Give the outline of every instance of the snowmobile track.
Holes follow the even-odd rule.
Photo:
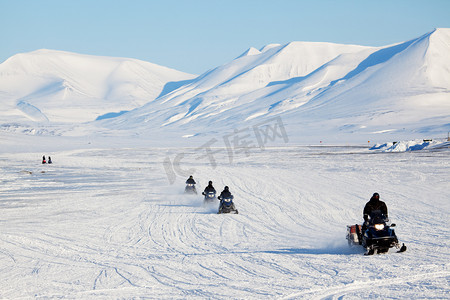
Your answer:
[[[351,294],[358,291],[365,290],[371,291],[379,287],[388,286],[392,286],[407,283],[438,278],[443,278],[450,277],[450,272],[444,271],[441,272],[427,273],[404,276],[385,279],[379,279],[362,282],[357,281],[346,285],[326,288],[322,289],[316,289],[309,291],[301,292],[289,295],[280,299],[297,299],[300,297],[310,299],[338,299],[343,296]]]

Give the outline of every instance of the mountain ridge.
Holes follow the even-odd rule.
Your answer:
[[[67,108],[79,113],[80,103],[99,102],[108,109],[89,110],[89,119],[80,122],[99,120],[89,124],[99,130],[119,130],[143,133],[150,132],[179,131],[179,136],[200,136],[247,126],[249,122],[258,122],[275,117],[282,117],[288,129],[299,137],[321,134],[331,135],[354,134],[366,135],[381,132],[415,135],[419,132],[437,133],[450,124],[450,28],[437,29],[411,40],[381,47],[374,47],[315,42],[291,42],[283,45],[270,44],[258,49],[251,47],[233,60],[197,76],[161,67],[161,72],[149,73],[149,68],[154,69],[154,64],[128,59],[100,57],[101,62],[96,62],[96,57],[88,56],[100,70],[91,72],[90,76],[103,72],[101,76],[86,84],[86,79],[79,74],[79,69],[90,65],[85,62],[76,68],[63,68],[58,79],[36,76],[30,79],[28,73],[16,75],[21,83],[29,81],[34,92],[16,98],[17,103],[22,101],[22,108],[33,106],[52,122],[65,119],[49,112],[41,105],[45,94],[56,99],[44,103],[57,106],[60,99],[69,98],[77,102]],[[0,64],[0,100],[14,95],[14,89],[5,89],[5,64]],[[115,108],[110,101],[119,99],[123,102]],[[75,61],[85,57],[73,53]],[[45,120],[40,114],[30,119]],[[50,57],[51,62],[58,61],[58,57]],[[43,49],[39,54],[53,53]],[[68,53],[56,53],[61,57]],[[25,62],[23,68],[31,68]],[[46,66],[58,70],[52,64]],[[148,90],[157,90],[152,95]]]
[[[0,99],[4,106],[9,101],[9,108],[22,101],[26,101],[38,108],[53,122],[83,122],[96,120],[97,116],[116,111],[130,110],[136,108],[157,97],[163,90],[167,83],[189,80],[196,76],[151,63],[134,59],[87,55],[55,50],[42,49],[26,53],[22,53],[12,56],[0,65],[0,89],[6,97]],[[70,110],[83,111],[82,106],[86,107],[83,114],[73,115]],[[35,117],[25,114],[27,120]],[[64,111],[61,106],[68,108]]]

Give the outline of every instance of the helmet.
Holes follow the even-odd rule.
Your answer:
[[[209,181],[209,185],[212,185],[212,181]]]
[[[374,193],[370,200],[375,201],[379,200],[379,194],[378,193]]]
[[[227,187],[226,185],[224,189],[228,191],[229,189],[228,185]]]

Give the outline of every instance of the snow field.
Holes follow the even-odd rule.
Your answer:
[[[449,216],[448,151],[428,151],[401,153],[375,153],[359,147],[278,147],[234,156],[232,165],[226,156],[216,155],[218,166],[214,169],[208,161],[185,159],[181,168],[193,170],[199,195],[210,179],[219,192],[227,184],[234,195],[239,215],[217,215],[217,205],[203,206],[202,196],[183,195],[185,178],[178,178],[174,185],[169,184],[162,163],[165,156],[184,152],[188,158],[192,150],[184,148],[158,149],[100,149],[63,151],[52,154],[54,165],[40,165],[41,153],[6,153],[0,155],[0,283],[0,297],[11,299],[24,297],[65,298],[202,298],[352,299],[372,297],[443,299],[449,292],[449,232],[446,222]],[[348,248],[345,238],[346,225],[361,222],[363,207],[374,191],[387,203],[391,221],[397,224],[397,236],[409,247],[407,252],[366,257],[360,247]]]

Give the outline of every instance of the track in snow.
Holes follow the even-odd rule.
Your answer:
[[[199,193],[210,179],[219,191],[227,184],[234,195],[240,215],[217,215],[217,205],[204,206],[201,197],[183,195],[183,178],[174,185],[169,185],[162,165],[164,154],[154,149],[69,151],[52,155],[55,163],[51,165],[38,165],[40,154],[5,154],[0,157],[1,188],[0,193],[1,224],[0,241],[0,298],[34,297],[127,297],[179,298],[190,297],[213,298],[336,298],[377,296],[397,298],[407,296],[411,298],[441,298],[449,292],[449,231],[442,220],[448,219],[450,193],[448,189],[449,152],[433,152],[373,154],[359,148],[329,148],[287,147],[269,149],[246,156],[236,156],[233,164],[229,164],[226,157],[218,157],[218,167],[214,169],[206,162],[192,161],[189,166],[194,169]],[[398,224],[397,235],[409,247],[406,253],[365,257],[362,249],[346,247],[345,226],[360,221],[363,205],[375,190],[387,202],[391,219]],[[191,151],[186,148],[169,151]]]

